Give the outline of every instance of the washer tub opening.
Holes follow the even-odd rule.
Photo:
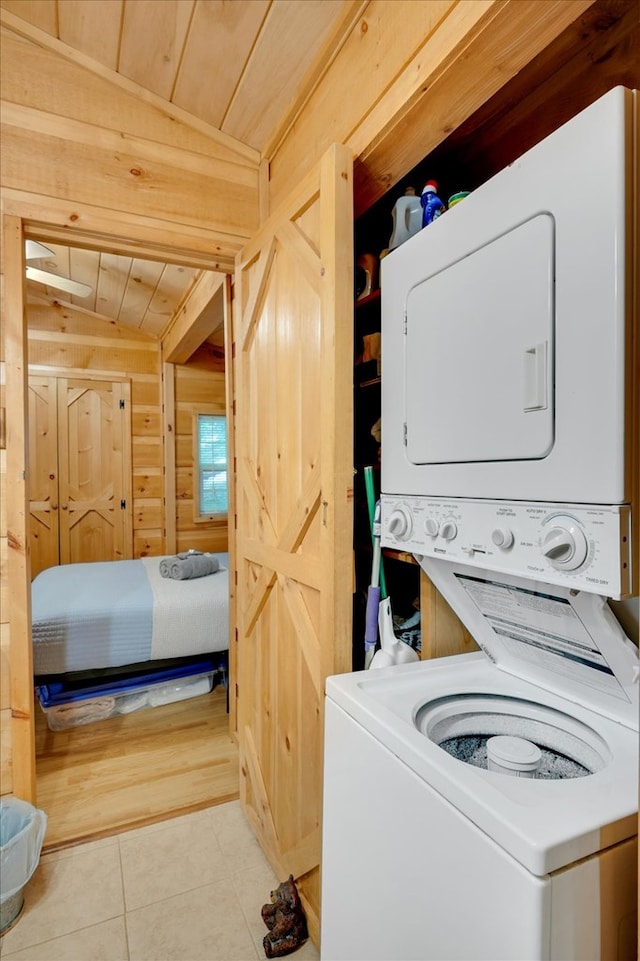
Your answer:
[[[422,704],[415,713],[414,722],[418,730],[454,758],[464,763],[487,770],[487,741],[493,736],[504,735],[521,738],[533,743],[540,749],[542,757],[539,769],[535,773],[535,779],[564,779],[588,776],[602,770],[609,760],[609,753],[603,740],[594,730],[568,714],[532,701],[499,695],[481,694],[465,694],[442,698]],[[495,772],[500,776],[510,776],[506,773]]]

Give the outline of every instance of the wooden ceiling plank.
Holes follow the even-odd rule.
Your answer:
[[[221,126],[224,132],[261,151],[278,122],[290,110],[311,64],[342,13],[343,0],[308,0],[303,4],[293,4],[285,0],[274,0],[270,8],[255,45]]]
[[[100,252],[92,250],[86,250],[70,247],[69,253],[70,277],[74,280],[87,284],[92,288],[92,293],[89,297],[83,298],[81,304],[78,298],[72,297],[71,302],[87,309],[95,311],[100,259]]]
[[[218,328],[224,324],[224,308],[225,274],[203,272],[191,289],[174,318],[173,323],[162,341],[162,349],[165,362],[184,364],[198,347]]]
[[[0,6],[9,13],[22,19],[55,38],[58,34],[58,24],[56,12],[56,4],[48,0],[1,0]]]
[[[250,3],[229,3],[221,0],[205,3],[198,3],[195,10],[172,100],[177,105],[219,129],[269,7],[270,0],[254,0]]]
[[[405,3],[389,3],[385,0],[371,0],[362,17],[356,24],[335,60],[332,68],[317,86],[291,132],[271,159],[271,178],[272,200],[285,195],[292,179],[297,179],[313,165],[309,145],[314,144],[313,154],[317,159],[331,143],[346,143],[355,126],[368,115],[372,107],[372,84],[382,100],[397,77],[420,53],[426,37],[437,34],[443,21],[456,5],[456,0],[412,0],[410,18]],[[473,7],[475,0],[461,0],[461,5]],[[482,6],[486,0],[477,0]]]
[[[142,325],[145,314],[156,291],[165,266],[163,263],[147,261],[137,258],[132,260],[127,286],[125,290],[117,319],[122,324],[140,329]]]
[[[0,22],[2,26],[2,95],[4,99],[79,118],[90,116],[95,117],[95,123],[110,129],[128,132],[177,146],[183,145],[206,155],[228,159],[257,169],[260,161],[259,151],[240,142],[144,87],[69,46],[6,10],[0,8]]]
[[[191,20],[195,0],[164,0],[160,3],[155,0],[137,0],[125,5],[120,56],[118,67],[119,73],[166,100],[170,100]]]
[[[285,114],[274,128],[262,149],[262,158],[269,158],[273,156],[295,122],[296,117],[300,114],[309,98],[335,60],[359,18],[363,15],[370,0],[347,0],[343,5],[341,16],[334,21],[333,27],[302,82],[298,88],[295,101],[290,110]]]
[[[103,253],[100,257],[100,263],[96,295],[96,303],[98,312],[117,319],[126,286],[131,265],[131,258],[115,254]]]
[[[161,278],[142,321],[141,329],[147,333],[161,337],[163,333],[171,322],[175,312],[195,280],[197,272],[193,269],[173,264],[167,264],[164,269]]]
[[[97,3],[90,0],[58,0],[58,36],[61,41],[115,71],[117,67],[123,9],[123,0],[111,0],[107,3]]]

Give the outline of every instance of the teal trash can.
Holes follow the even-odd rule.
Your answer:
[[[24,905],[24,889],[35,870],[38,864],[47,825],[47,815],[27,802],[13,797],[0,799],[0,935],[10,928],[18,919]]]

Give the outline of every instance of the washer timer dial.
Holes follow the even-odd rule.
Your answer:
[[[394,509],[390,515],[387,524],[388,531],[395,537],[400,540],[405,540],[410,537],[413,529],[413,518],[409,509],[405,507],[401,506]]]

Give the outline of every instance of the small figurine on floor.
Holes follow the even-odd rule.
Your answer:
[[[269,931],[262,941],[267,959],[284,956],[296,950],[309,938],[306,920],[298,892],[292,874],[287,881],[280,883],[276,889],[271,892],[271,902],[263,905],[261,911],[262,917]]]

